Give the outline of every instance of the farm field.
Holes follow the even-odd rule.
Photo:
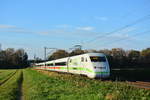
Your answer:
[[[54,72],[35,70],[34,70],[27,68],[29,69],[17,70],[11,70],[10,74],[16,72],[9,79],[2,84],[0,86],[0,100],[14,100],[18,99],[23,100],[149,100],[150,98],[150,90],[147,90],[134,87],[129,85],[125,82],[111,81],[104,81],[92,79],[78,75],[66,74]],[[0,77],[5,73],[9,73],[8,70],[0,70]],[[0,79],[4,79],[7,77],[3,77]]]
[[[15,71],[17,70],[2,70],[5,72],[0,71],[2,72],[1,75],[2,77],[3,75],[3,79],[1,80],[5,80],[0,84],[0,100],[14,100],[18,99],[19,95],[20,90],[19,92],[19,90],[20,86],[19,88],[20,84],[19,86],[20,82],[21,76],[22,71],[20,70]]]
[[[13,74],[16,70],[0,70],[0,84],[2,84],[8,77],[9,79],[9,76]]]

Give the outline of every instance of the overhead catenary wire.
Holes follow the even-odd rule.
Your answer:
[[[120,39],[112,41],[105,43],[101,44],[101,46],[104,45],[108,45],[121,41],[128,40],[130,38],[123,38],[125,39]],[[140,32],[132,35],[132,37],[136,37],[150,32],[150,30],[144,32]]]
[[[110,32],[106,33],[102,35],[100,35],[90,40],[85,42],[83,45],[88,44],[95,41],[96,40],[106,37],[106,36],[120,31],[127,28],[137,24],[146,20],[150,19],[150,14],[148,15],[147,15],[139,19],[138,19],[135,21],[122,27]]]

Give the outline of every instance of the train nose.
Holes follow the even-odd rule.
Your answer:
[[[106,70],[106,66],[94,66],[95,71],[105,71]]]
[[[97,71],[106,71],[107,69],[107,64],[103,62],[96,62],[98,63],[93,63],[94,70]]]
[[[108,78],[110,74],[107,72],[99,74],[98,75],[97,73],[95,77],[98,78]]]

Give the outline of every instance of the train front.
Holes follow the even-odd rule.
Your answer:
[[[93,67],[93,72],[94,72],[92,76],[94,78],[108,78],[110,75],[110,70],[108,61],[106,57],[103,53],[93,53],[95,54],[91,54],[90,57],[91,62]]]

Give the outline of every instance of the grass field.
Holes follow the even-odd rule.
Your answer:
[[[111,81],[104,81],[92,79],[78,75],[64,74],[55,72],[41,71],[34,70],[30,69],[23,69],[23,71],[21,70],[17,71],[15,75],[10,79],[2,85],[0,87],[0,100],[16,100],[16,98],[19,98],[20,94],[21,91],[23,94],[23,100],[150,100],[150,90],[146,90],[137,88],[130,86],[125,82]],[[21,89],[20,91],[20,82],[23,78],[22,87],[22,90]],[[0,75],[4,72],[0,71]]]
[[[0,70],[0,84],[4,81],[6,81],[4,80],[8,78],[6,77],[8,77],[16,71],[17,70]]]
[[[9,76],[10,78],[6,81],[4,82],[6,83],[1,84],[0,87],[0,100],[17,100],[19,96],[19,87],[21,72],[21,70],[19,70],[16,72],[14,71],[16,70],[13,70],[11,71],[16,73],[14,74],[12,75],[14,76],[10,76],[8,74],[7,78]],[[7,71],[3,73],[5,75],[4,73],[9,73]]]

